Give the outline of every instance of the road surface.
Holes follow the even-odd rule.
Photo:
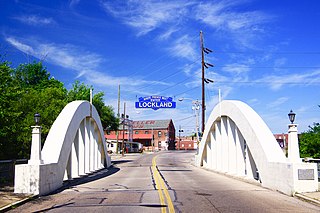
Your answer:
[[[258,185],[245,182],[193,166],[192,164],[195,153],[186,151],[162,151],[162,152],[151,154],[140,154],[128,155],[115,161],[113,166],[107,170],[103,170],[88,177],[73,181],[64,189],[51,195],[42,197],[29,202],[10,211],[11,212],[74,212],[78,213],[99,212],[183,212],[284,212],[320,212],[320,208],[311,204],[283,194],[263,188]]]

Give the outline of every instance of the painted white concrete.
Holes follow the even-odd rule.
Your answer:
[[[293,129],[292,139],[294,146],[291,156],[296,160],[289,160],[286,158],[271,131],[256,112],[243,102],[237,101],[221,101],[213,110],[207,122],[202,139],[199,145],[199,153],[196,155],[195,162],[197,166],[202,166],[206,168],[233,175],[261,181],[262,186],[281,191],[287,194],[292,194],[296,192],[305,192],[316,191],[318,188],[318,177],[316,164],[309,164],[298,162],[297,151],[297,143],[298,139]],[[308,172],[314,169],[314,175],[312,180],[299,180],[297,173],[298,169]],[[210,162],[208,159],[210,155]]]
[[[68,104],[61,112],[52,126],[48,135],[41,153],[43,164],[35,165],[30,164],[24,165],[17,165],[15,169],[15,193],[46,194],[62,186],[63,180],[65,178],[71,179],[97,169],[110,166],[111,160],[107,153],[107,149],[103,140],[104,136],[103,130],[99,116],[94,106],[91,107],[90,103],[86,101],[75,101]],[[101,148],[97,149],[99,143]],[[94,165],[101,165],[99,167]]]
[[[300,158],[299,147],[298,139],[298,135],[297,124],[289,124],[288,137],[288,158],[290,162],[296,163],[300,163],[302,162]]]
[[[28,164],[39,165],[37,164],[42,164],[43,162],[41,155],[41,126],[32,126],[32,137],[31,152],[30,159],[28,162]]]

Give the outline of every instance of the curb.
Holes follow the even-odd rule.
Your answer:
[[[295,192],[294,197],[298,197],[297,198],[311,203],[316,205],[320,206],[320,201],[306,196],[302,194],[296,193]]]
[[[5,212],[11,210],[13,207],[22,205],[23,204],[33,199],[38,197],[38,195],[32,195],[23,199],[7,205],[3,207],[0,208],[0,212]]]

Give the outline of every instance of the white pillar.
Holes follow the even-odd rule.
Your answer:
[[[227,117],[222,116],[221,119],[221,151],[222,171],[224,172],[228,172],[228,140],[227,123]]]
[[[207,138],[206,138],[207,154],[207,168],[212,169],[212,147],[211,138],[209,137]]]
[[[289,124],[288,137],[288,158],[290,162],[295,163],[301,162],[299,150],[298,138],[297,129],[297,124]]]
[[[237,157],[236,150],[236,143],[235,134],[236,128],[234,123],[229,117],[228,120],[228,149],[229,147],[228,155],[229,159],[228,161],[229,165],[228,166],[230,175],[231,174],[236,174],[237,172],[236,166],[237,162],[237,160],[236,155]]]
[[[76,178],[79,177],[79,131],[77,131],[74,141],[72,144],[71,155],[71,176],[72,178]]]
[[[79,136],[79,154],[79,175],[85,175],[85,120],[83,120],[80,125],[79,128],[78,132],[79,132],[78,136]]]
[[[221,145],[222,147],[221,140],[221,121],[217,121],[215,124],[216,144],[217,142],[216,151],[216,165],[217,171],[221,171],[222,165],[222,159],[221,154],[222,156],[222,152]]]
[[[91,121],[90,123],[90,118],[86,118],[85,121],[85,173],[90,173],[90,167],[89,169],[90,161],[90,125]]]
[[[89,132],[90,142],[90,158],[89,156],[90,162],[90,172],[91,172],[95,171],[94,166],[95,168],[95,155],[94,151],[95,147],[93,133],[94,129],[93,124],[90,118]]]
[[[41,164],[43,164],[43,161],[41,157],[41,126],[30,126],[33,128],[32,131],[32,137],[31,152],[30,159],[28,162],[28,164],[36,165]]]
[[[245,176],[245,159],[244,145],[244,141],[243,137],[241,133],[237,127],[234,128],[236,128],[235,132],[236,148],[236,163],[237,161],[236,167],[237,171],[237,175],[241,176]]]
[[[209,134],[211,139],[211,146],[212,152],[211,150],[212,155],[211,157],[212,161],[211,161],[212,163],[211,168],[214,170],[216,170],[216,149],[217,149],[216,145],[215,132],[211,130]]]

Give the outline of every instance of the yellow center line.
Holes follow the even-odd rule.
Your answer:
[[[166,213],[166,210],[164,197],[160,187],[159,178],[158,174],[157,174],[158,172],[154,163],[153,161],[152,169],[153,173],[156,186],[160,200],[160,204],[164,207],[161,207],[161,211],[162,213]]]
[[[154,176],[154,177],[158,191],[158,192],[160,199],[161,205],[165,205],[164,201],[163,194],[164,193],[166,200],[168,204],[169,213],[173,213],[175,212],[173,203],[172,202],[170,195],[165,185],[164,181],[156,167],[156,160],[157,156],[155,156],[152,160],[152,168]],[[166,208],[162,206],[161,211],[163,213],[167,212],[166,211]]]

